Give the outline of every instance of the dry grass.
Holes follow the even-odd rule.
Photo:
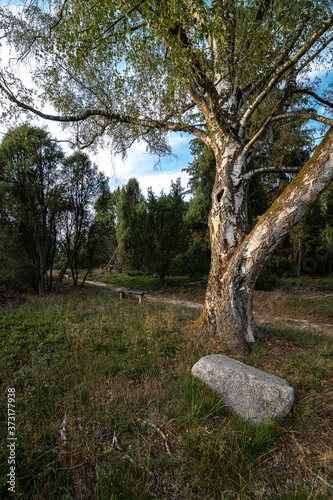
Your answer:
[[[17,434],[20,440],[17,450],[18,490],[17,498],[94,499],[230,499],[283,498],[287,499],[330,498],[333,483],[332,395],[333,357],[331,337],[323,332],[298,330],[283,326],[265,327],[247,362],[263,370],[286,378],[295,388],[296,399],[292,411],[283,421],[260,428],[250,427],[227,410],[217,396],[190,375],[191,366],[203,355],[221,352],[217,339],[203,340],[192,327],[201,311],[147,302],[139,306],[135,298],[119,301],[118,296],[102,289],[73,290],[68,287],[60,297],[39,299],[5,312],[0,321],[1,334],[0,361],[2,382],[1,421],[6,423],[5,388],[15,386],[17,393]],[[0,461],[4,474],[7,469],[6,438],[4,434],[1,448]],[[0,495],[6,496],[5,473],[0,488]],[[66,443],[61,438],[60,427],[66,436]],[[265,294],[266,307],[270,304],[269,295]]]
[[[296,293],[291,293],[280,291],[267,292],[257,290],[254,296],[254,310],[258,313],[267,316],[279,317],[303,320],[311,322],[326,323],[333,323],[333,294],[322,294],[298,292]]]

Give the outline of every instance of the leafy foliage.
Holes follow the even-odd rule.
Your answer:
[[[64,248],[71,268],[74,284],[77,284],[78,276],[79,255],[84,242],[86,246],[86,262],[91,268],[91,262],[94,257],[98,238],[103,236],[97,231],[103,229],[101,224],[93,224],[94,215],[93,210],[94,205],[99,198],[103,196],[103,193],[108,191],[107,179],[103,173],[98,171],[97,166],[92,164],[88,156],[83,153],[77,152],[70,156],[64,160],[61,172],[61,181],[63,189],[63,210],[62,217],[64,236],[61,242]]]
[[[120,237],[119,244],[121,262],[126,263],[129,269],[143,269],[150,273],[157,273],[162,283],[166,275],[171,269],[172,263],[177,254],[181,253],[185,245],[184,222],[185,204],[183,200],[183,190],[179,179],[171,185],[171,193],[167,195],[162,192],[159,197],[155,196],[151,189],[148,192],[147,199],[135,204],[134,201],[139,202],[139,197],[133,195],[132,187],[134,180],[130,181],[121,193],[119,201],[119,219],[117,233]],[[127,205],[122,204],[126,197],[129,201]],[[134,193],[138,193],[138,183],[136,189]],[[130,207],[132,211],[125,210]]]
[[[55,260],[63,249],[67,259],[63,263],[63,272],[69,264],[76,284],[78,276],[78,264],[85,264],[88,268],[101,261],[101,254],[97,260],[97,247],[102,244],[111,229],[105,223],[94,221],[94,204],[100,196],[100,210],[103,196],[107,198],[108,184],[104,174],[97,172],[97,167],[91,163],[86,154],[76,153],[65,159],[61,149],[44,130],[26,124],[9,131],[5,136],[0,146],[0,269],[2,280],[15,287],[33,286],[41,294],[52,289],[52,272]],[[84,242],[86,255],[79,256]],[[103,261],[107,259],[104,252]]]
[[[60,167],[63,160],[63,154],[61,150],[45,131],[28,125],[23,125],[6,133],[0,147],[1,164],[0,169],[0,212],[2,231],[2,235],[6,234],[11,242],[8,248],[16,248],[17,258],[22,249],[25,254],[24,260],[30,264],[33,275],[32,284],[43,294],[45,290],[46,270],[51,267],[54,258],[60,212],[62,199],[59,184]],[[6,261],[10,267],[8,252]]]

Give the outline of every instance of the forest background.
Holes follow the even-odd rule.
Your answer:
[[[99,171],[86,154],[77,152],[67,156],[47,131],[26,124],[8,131],[0,146],[1,161],[0,182],[1,197],[0,214],[1,219],[0,280],[9,287],[20,290],[36,289],[40,294],[58,290],[67,268],[76,286],[79,279],[79,269],[84,270],[83,283],[91,269],[101,266],[118,271],[126,271],[132,274],[158,275],[162,286],[167,276],[184,275],[193,280],[205,278],[209,271],[210,259],[210,240],[207,222],[211,204],[211,192],[215,176],[215,160],[213,152],[196,139],[191,142],[192,163],[183,166],[190,179],[187,191],[183,188],[179,179],[171,183],[170,192],[155,194],[150,188],[144,197],[137,179],[133,178],[124,186],[111,191],[107,177]],[[267,262],[257,282],[257,288],[267,290],[273,289],[280,277],[327,275],[332,274],[333,240],[333,187],[330,186]],[[271,155],[284,164],[306,163],[314,147],[314,131],[295,125],[291,134],[279,134],[257,161],[257,169]],[[248,203],[249,228],[253,228],[259,218],[283,190],[295,174],[277,173],[255,177],[251,182]],[[59,270],[56,281],[52,278],[54,269]],[[189,192],[192,196],[188,202],[183,199]]]

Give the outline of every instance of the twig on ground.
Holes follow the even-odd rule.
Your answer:
[[[150,404],[155,401],[155,399],[151,399],[147,402],[149,403],[145,406],[147,407],[145,407],[140,410],[136,412],[136,415],[145,411],[148,409]]]
[[[60,438],[63,444],[66,444],[67,440],[66,431],[66,424],[67,420],[66,415],[65,415],[61,424],[60,431]]]
[[[115,430],[113,433],[112,443],[111,444],[112,447],[118,449],[116,450],[121,450],[121,449],[119,446],[118,441]]]
[[[167,439],[164,433],[163,432],[157,425],[146,420],[143,420],[138,417],[137,416],[138,421],[142,423],[143,425],[147,425],[149,426],[158,432],[162,438],[164,442],[165,448],[169,456],[170,454],[171,456],[171,452],[168,444]]]

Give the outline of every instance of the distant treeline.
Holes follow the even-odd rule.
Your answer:
[[[65,273],[68,268],[75,284],[79,283],[79,269],[84,269],[83,281],[94,267],[118,264],[127,271],[158,275],[162,284],[168,275],[187,275],[191,278],[198,278],[209,273],[210,259],[210,240],[208,226],[208,217],[211,206],[211,194],[215,176],[215,159],[212,151],[195,139],[191,144],[193,162],[183,169],[189,173],[189,186],[186,192],[179,181],[172,182],[169,194],[162,192],[156,196],[150,188],[145,198],[135,177],[111,193],[107,179],[84,153],[76,152],[67,157],[57,143],[42,129],[26,125],[8,131],[0,145],[0,281],[12,288],[27,289],[32,287],[40,293],[57,291]],[[333,261],[333,187],[332,184],[268,261],[256,284],[260,288],[268,289],[275,285],[277,277],[322,274],[331,274]],[[290,181],[292,174],[278,174],[253,177],[249,188],[248,203],[248,232],[254,227],[256,222]],[[291,163],[307,161],[307,141],[302,141],[299,146],[284,152],[284,163],[288,157]],[[256,162],[264,162],[268,159],[261,155]],[[191,194],[190,201],[185,201],[185,193]],[[56,281],[53,277],[54,268],[58,270]]]

